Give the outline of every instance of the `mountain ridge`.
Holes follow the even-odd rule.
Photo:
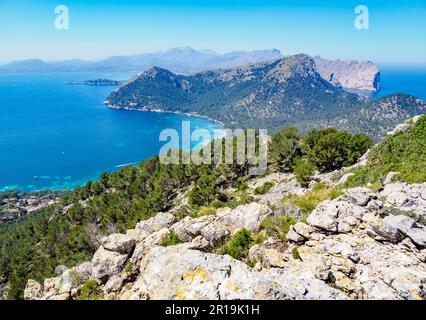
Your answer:
[[[299,54],[266,62],[228,69],[219,69],[184,75],[174,73],[162,68],[154,67],[126,82],[104,101],[109,107],[153,111],[192,113],[205,116],[225,124],[229,128],[244,127],[263,128],[274,130],[280,127],[294,124],[305,132],[313,127],[337,126],[338,128],[353,131],[367,132],[377,139],[384,135],[391,127],[404,119],[425,112],[426,102],[407,95],[399,94],[375,100],[345,91],[341,86],[337,86],[323,78],[317,71],[314,59],[304,54]]]

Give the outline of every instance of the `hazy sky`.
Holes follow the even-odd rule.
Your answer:
[[[305,53],[331,58],[370,60],[380,63],[426,63],[426,0],[415,1],[367,0],[363,1],[343,0],[300,0],[296,1],[280,0],[146,0],[135,1],[111,0],[0,0],[0,62],[30,58],[40,58],[48,60],[56,60],[73,58],[94,59],[115,55],[122,55],[163,50],[179,46],[188,46],[198,49],[210,48],[220,52],[277,48],[284,54]],[[70,30],[55,30],[55,7],[62,4],[69,8]],[[369,30],[358,30],[354,27],[355,7],[362,4],[369,8]]]

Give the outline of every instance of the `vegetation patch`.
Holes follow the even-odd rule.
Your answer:
[[[265,182],[262,186],[258,187],[254,190],[254,193],[257,195],[262,195],[267,193],[274,185],[272,182]]]
[[[76,297],[76,300],[102,300],[103,298],[103,294],[97,282],[93,279],[89,279],[82,285],[80,295]]]
[[[298,251],[298,247],[294,247],[291,252],[292,254],[293,259],[302,261],[301,257],[300,256]]]
[[[250,231],[244,228],[233,235],[229,241],[219,250],[221,254],[227,254],[236,259],[240,260],[247,255],[249,249],[253,242],[253,239]]]
[[[368,161],[367,166],[354,170],[354,175],[349,178],[345,185],[347,187],[352,187],[365,185],[368,183],[381,183],[389,172],[399,172],[399,180],[409,183],[422,183],[426,181],[426,137],[426,115],[423,115],[413,126],[411,130],[394,134],[387,137],[379,144],[372,149],[368,157]]]
[[[164,247],[177,245],[183,243],[183,242],[176,233],[172,232],[169,233],[161,238],[160,245]]]
[[[321,182],[314,185],[311,190],[300,196],[291,194],[283,198],[282,203],[286,205],[296,206],[302,209],[302,210],[306,216],[312,212],[318,205],[321,202],[325,200],[332,200],[342,195],[343,193],[342,189],[338,187],[332,188],[328,187],[325,183]]]
[[[285,241],[286,240],[286,236],[289,231],[291,226],[297,223],[297,220],[290,216],[286,215],[274,215],[267,218],[263,220],[261,224],[261,228],[265,231],[266,235]]]

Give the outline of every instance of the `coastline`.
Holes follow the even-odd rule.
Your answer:
[[[137,111],[144,112],[145,112],[168,113],[181,115],[192,116],[202,118],[213,122],[223,127],[226,125],[222,122],[204,115],[201,115],[197,113],[189,113],[177,111],[168,111],[161,109],[148,109],[128,107],[124,107],[111,104],[110,104],[108,100],[105,100],[104,103],[108,108],[119,110]]]

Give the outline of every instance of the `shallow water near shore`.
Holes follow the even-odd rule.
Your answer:
[[[0,74],[0,191],[19,189],[23,191],[73,189],[99,177],[101,173],[115,171],[127,165],[132,165],[158,153],[165,142],[159,141],[159,134],[164,129],[169,128],[181,131],[182,121],[190,121],[191,129],[204,128],[212,132],[218,125],[206,119],[177,114],[115,110],[104,106],[103,101],[116,86],[69,85],[67,81],[81,81],[100,78],[123,80],[129,78],[131,74],[113,74],[72,73],[68,74]]]

